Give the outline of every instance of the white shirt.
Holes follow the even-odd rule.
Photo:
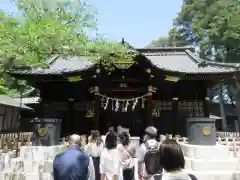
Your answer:
[[[160,180],[192,180],[188,173],[184,172],[180,172],[182,171],[174,173],[170,173],[164,172],[162,175],[162,179]],[[148,179],[149,180],[155,180],[153,176]]]
[[[117,149],[113,149],[109,150],[105,148],[104,148],[101,154],[100,159],[100,174],[104,174],[105,176],[105,180],[112,180],[115,174],[118,178],[119,176],[121,171],[120,162],[119,151]]]
[[[118,144],[117,148],[119,152],[120,156],[120,159],[123,169],[128,168],[133,168],[135,164],[135,162],[131,154],[128,151],[126,146],[125,148],[122,144]]]
[[[104,147],[103,143],[102,143],[99,145],[98,145],[94,142],[92,143],[88,143],[85,147],[85,151],[87,154],[92,156],[93,157],[100,157],[101,153],[102,152]]]

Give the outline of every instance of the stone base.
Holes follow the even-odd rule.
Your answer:
[[[52,167],[53,161],[56,155],[66,150],[67,147],[65,145],[62,145],[58,146],[25,146],[21,147],[20,151],[20,155],[18,158],[14,158],[12,159],[8,162],[6,167],[1,171],[0,172],[0,180],[48,180],[53,179],[51,175],[52,171],[53,171]]]
[[[16,150],[6,153],[0,152],[0,170],[4,169],[7,165],[8,166],[9,163],[11,159],[16,157]]]
[[[197,159],[185,157],[185,168],[187,169],[191,169],[194,171],[202,172],[213,171],[220,171],[218,172],[225,171],[240,171],[240,159],[238,158],[233,158],[222,160],[221,159],[217,160],[211,160]]]
[[[1,180],[53,180],[52,174],[48,173],[24,173],[8,172],[4,172],[0,177]]]
[[[183,153],[185,157],[185,167],[184,171],[195,175],[198,179],[199,180],[235,180],[240,179],[240,158],[233,158],[233,156],[231,156],[229,151],[228,146],[221,145],[207,146],[200,146],[181,143],[180,144],[180,145],[183,151]]]
[[[65,151],[67,147],[64,145],[60,145],[62,146],[25,146],[21,147],[20,152],[20,159],[24,160],[24,161],[28,160],[33,161],[50,160],[53,160],[57,154],[58,154]]]
[[[19,158],[14,158],[16,159],[12,159],[9,164],[4,170],[6,171],[4,172],[9,172],[26,173],[49,173],[53,172],[53,160],[46,160],[36,161],[22,160]]]
[[[188,170],[182,170],[188,173],[193,174],[197,177],[198,180],[239,180],[240,178],[240,171],[220,171],[222,172],[216,171],[199,172]]]
[[[225,160],[229,159],[230,155],[229,149],[227,146],[216,144],[218,145],[210,146],[204,146],[192,145],[185,143],[180,143],[180,145],[182,149],[184,156],[189,158],[200,159],[205,159],[209,160],[211,159],[215,159],[219,160],[220,159]]]

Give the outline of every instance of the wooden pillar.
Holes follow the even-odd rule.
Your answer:
[[[178,120],[179,120],[178,117],[179,114],[177,113],[179,112],[178,105],[178,98],[176,97],[175,96],[172,100],[172,111],[173,115],[172,113],[173,116],[171,121],[172,123],[172,127],[173,135],[179,134],[180,133],[178,127],[179,127]]]
[[[101,75],[101,70],[99,66],[96,70],[95,78],[96,82],[95,80],[96,86],[94,88],[94,94],[95,92],[94,101],[94,113],[93,126],[93,130],[99,130],[99,121],[100,105],[100,96],[98,95],[99,91],[100,80],[102,79],[100,79]]]
[[[204,102],[204,107],[203,105],[204,111],[204,117],[209,117],[210,112],[211,102],[210,97],[206,96]]]
[[[98,130],[99,128],[99,120],[100,104],[100,96],[98,95],[99,91],[99,87],[97,85],[95,88],[94,104],[94,113],[93,124],[93,128],[94,130]]]
[[[75,132],[75,127],[74,129],[75,125],[75,121],[74,114],[75,116],[74,108],[75,110],[74,105],[74,100],[73,98],[69,98],[68,101],[68,135],[73,134],[78,132]]]
[[[100,104],[100,96],[96,95],[95,94],[94,103],[94,118],[93,122],[94,120],[93,129],[95,130],[99,130],[99,118]]]
[[[147,125],[149,126],[153,126],[154,124],[152,114],[153,105],[152,98],[153,93],[152,90],[152,86],[149,86],[148,89],[148,108],[147,106],[148,110],[148,118]]]
[[[211,113],[210,107],[211,109],[211,93],[209,89],[206,89],[207,93],[206,91],[206,94],[203,105],[204,111],[204,117],[209,117],[210,111]]]

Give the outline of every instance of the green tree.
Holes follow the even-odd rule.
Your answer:
[[[17,0],[13,2],[22,14],[20,18],[13,14],[9,14],[3,11],[0,12],[0,47],[0,64],[2,81],[1,82],[4,87],[14,88],[13,83],[8,83],[10,78],[6,76],[6,72],[11,68],[13,64],[33,66],[44,66],[46,62],[45,61],[51,54],[67,54],[88,56],[91,60],[96,61],[102,60],[105,64],[109,71],[114,70],[113,64],[122,59],[131,63],[132,61],[132,54],[127,53],[127,49],[122,45],[118,43],[111,43],[101,38],[97,38],[91,41],[87,35],[88,29],[96,29],[95,10],[83,1],[59,0],[52,1],[40,0]]]
[[[225,62],[239,62],[240,38],[240,15],[239,17],[240,9],[240,1],[230,0],[209,0],[205,1],[199,0],[191,1],[193,0],[186,0],[183,7],[176,20],[176,25],[179,27],[188,27],[188,35],[193,37],[196,43],[201,47],[201,51],[205,54],[211,54],[212,47],[214,47],[216,51],[217,60]]]
[[[185,34],[188,36],[181,36],[184,38],[193,39],[194,43],[200,47],[201,55],[204,58],[208,57],[208,55],[214,55],[216,61],[225,62],[239,62],[240,56],[240,15],[239,17],[240,9],[240,1],[230,0],[185,0],[183,7],[177,18],[176,17],[175,26],[178,28],[185,28],[187,33]],[[219,87],[219,93],[221,108],[222,116],[225,117],[225,113],[223,111],[223,98],[222,89],[223,85],[221,84]],[[236,97],[236,101],[238,112],[240,108],[240,97]],[[235,96],[240,95],[239,88],[235,88],[234,93]],[[225,118],[223,120],[223,127],[226,126]],[[212,54],[212,48],[216,49],[215,50],[214,54]],[[235,86],[231,85],[231,87],[238,87],[240,86]],[[240,120],[240,114],[238,119]]]
[[[174,27],[169,31],[169,35],[164,37],[161,37],[155,40],[151,41],[149,45],[147,45],[148,48],[165,47],[181,47],[191,45],[191,41],[190,40],[187,36],[186,34],[186,30],[183,28],[178,28]]]
[[[187,34],[186,28],[177,28],[176,27],[172,28],[169,32],[169,42],[170,46],[175,47],[182,47],[192,45],[192,40]]]
[[[168,35],[167,37],[161,37],[156,40],[151,41],[149,45],[146,46],[149,48],[164,47],[168,47],[170,44]]]

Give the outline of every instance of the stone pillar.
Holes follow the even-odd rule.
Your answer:
[[[148,89],[148,107],[147,105],[148,113],[148,117],[147,126],[153,126],[154,124],[152,114],[153,105],[152,98],[153,93],[152,88],[152,86],[149,86]]]

